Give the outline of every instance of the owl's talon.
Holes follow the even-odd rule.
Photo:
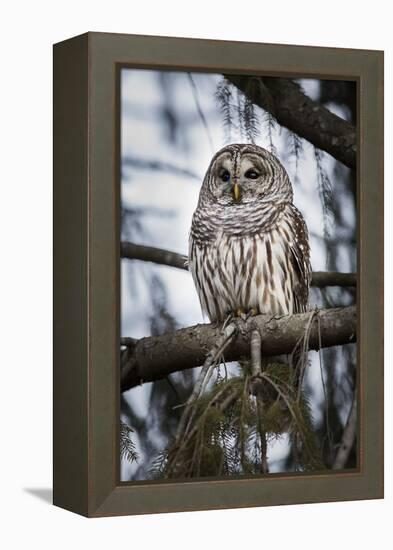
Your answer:
[[[234,315],[239,318],[241,318],[245,323],[250,317],[258,315],[258,311],[256,308],[252,308],[247,311],[247,312],[242,308],[238,308],[235,313]]]
[[[238,308],[236,312],[236,316],[240,318],[245,322],[251,317],[255,316],[259,313],[258,312],[256,308],[253,308],[249,309],[246,313],[245,310],[242,308]]]
[[[247,318],[254,316],[255,316],[259,313],[258,312],[256,308],[252,308],[248,311],[247,316]]]

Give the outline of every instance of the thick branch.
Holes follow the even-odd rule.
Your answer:
[[[121,257],[131,259],[146,261],[182,269],[188,270],[187,263],[187,257],[183,255],[170,251],[158,248],[136,244],[129,242],[121,242]],[[326,272],[313,272],[312,277],[311,285],[316,287],[337,286],[345,287],[356,286],[356,273]]]
[[[249,97],[253,103],[270,112],[281,125],[312,143],[316,147],[325,151],[350,168],[356,168],[356,131],[354,126],[331,112],[305,95],[298,84],[289,79],[272,77],[252,77],[240,75],[226,75],[227,79]]]
[[[221,327],[205,324],[182,329],[159,336],[142,338],[132,347],[122,353],[121,389],[125,391],[141,383],[162,379],[171,373],[203,365],[208,351],[213,349],[221,334]],[[233,361],[249,356],[250,346],[250,335],[253,329],[259,329],[264,342],[263,349],[264,356],[268,356],[291,353],[299,339],[303,336],[312,311],[304,314],[276,317],[269,315],[261,315],[251,318],[246,322],[239,320],[236,335],[225,352],[225,361]],[[322,348],[356,342],[356,307],[349,307],[321,310],[318,314],[320,320]],[[318,323],[314,322],[311,328],[309,340],[309,349],[319,349]]]

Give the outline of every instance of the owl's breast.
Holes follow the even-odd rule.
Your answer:
[[[239,236],[229,235],[223,231],[217,232],[216,239],[202,247],[190,241],[190,266],[199,295],[202,307],[211,320],[223,320],[229,312],[235,312],[240,309],[246,312],[253,309],[259,313],[284,314],[293,312],[292,281],[288,275],[288,249],[278,229],[268,232],[246,236]]]

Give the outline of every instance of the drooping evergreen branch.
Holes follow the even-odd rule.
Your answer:
[[[202,393],[208,382],[210,373],[221,357],[224,351],[228,346],[234,337],[236,332],[236,324],[233,322],[228,325],[223,327],[222,331],[214,345],[207,355],[202,367],[201,371],[195,384],[192,392],[188,400],[177,429],[177,440],[179,440],[185,436],[191,424],[193,417],[193,405]]]
[[[120,424],[120,457],[130,462],[138,461],[139,456],[136,450],[135,445],[131,437],[131,434],[134,430],[128,425],[121,421]]]
[[[238,75],[225,75],[227,80],[239,89],[257,105],[273,115],[279,124],[287,128],[292,132],[312,143],[317,148],[325,151],[350,168],[356,168],[356,131],[354,126],[311,99],[303,93],[299,85],[290,79],[273,77],[261,77]]]
[[[249,356],[251,331],[257,328],[263,337],[263,355],[270,356],[291,353],[299,340],[304,334],[306,329],[309,330],[309,349],[315,349],[352,343],[356,341],[356,306],[326,309],[318,312],[318,322],[307,328],[310,316],[316,314],[314,312],[276,317],[269,315],[260,315],[244,321],[237,319],[236,334],[225,351],[225,361],[235,361]],[[139,339],[134,346],[128,347],[122,352],[121,389],[125,391],[141,383],[162,379],[171,373],[196,367],[204,364],[207,352],[213,349],[222,334],[222,327],[209,324],[201,324],[158,336]]]
[[[178,253],[159,248],[137,244],[129,242],[122,242],[120,250],[121,257],[134,260],[138,260],[151,262],[181,269],[188,270],[187,263],[187,257]],[[344,287],[352,287],[356,286],[356,273],[324,272],[313,272],[312,277],[311,285],[317,287],[337,286]]]

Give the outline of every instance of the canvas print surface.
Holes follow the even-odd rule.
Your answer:
[[[356,83],[351,81],[269,77],[122,68],[120,76],[120,182],[121,222],[120,349],[121,359],[120,440],[121,482],[134,482],[161,479],[193,479],[290,473],[310,474],[358,467],[356,324],[355,320],[357,244],[356,173],[350,141],[356,134]]]

